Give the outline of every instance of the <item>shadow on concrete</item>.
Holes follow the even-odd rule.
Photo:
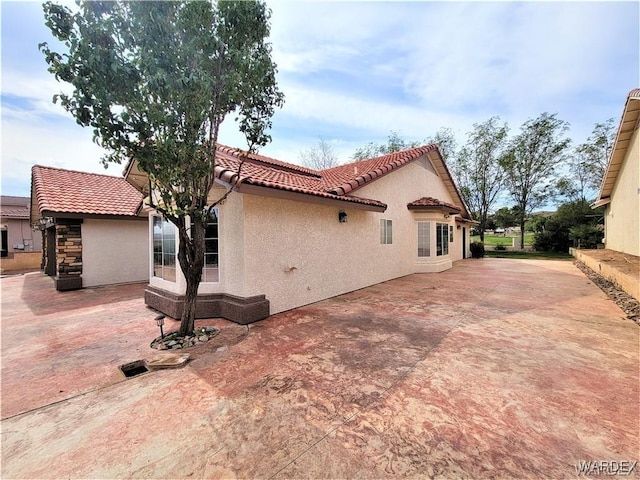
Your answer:
[[[138,298],[143,299],[147,282],[124,285],[113,285],[87,288],[63,292],[57,291],[51,278],[41,273],[24,275],[24,282],[20,297],[24,303],[35,316],[52,314],[58,312],[87,308],[130,300]]]

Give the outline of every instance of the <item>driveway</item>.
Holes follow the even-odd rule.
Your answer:
[[[639,428],[639,328],[570,262],[496,259],[466,260],[443,273],[408,276],[270,317],[247,328],[217,319],[201,322],[222,328],[220,337],[188,350],[193,358],[183,369],[155,371],[125,380],[116,368],[123,363],[159,355],[148,345],[159,332],[141,299],[142,285],[110,287],[63,293],[55,292],[49,279],[37,274],[2,279],[2,478],[346,478],[403,476],[458,478],[573,478],[582,462],[614,462],[618,472],[638,477]]]

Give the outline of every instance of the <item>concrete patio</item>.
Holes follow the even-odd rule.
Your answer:
[[[634,462],[639,458],[640,329],[569,261],[469,259],[440,274],[412,275],[286,312],[246,327],[215,319],[197,323],[218,326],[222,333],[209,343],[188,349],[192,359],[183,369],[155,371],[125,380],[118,365],[160,354],[148,346],[158,332],[153,313],[142,304],[143,285],[115,286],[62,293],[54,291],[50,279],[39,274],[2,278],[2,422],[2,478],[369,478],[394,477],[479,478],[577,478],[576,464],[585,461]],[[177,322],[169,321],[165,331],[177,328]],[[630,473],[638,478],[640,466]]]

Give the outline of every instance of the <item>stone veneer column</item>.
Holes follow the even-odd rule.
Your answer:
[[[81,226],[82,220],[68,219],[59,219],[56,223],[56,259],[57,273],[55,281],[57,290],[69,290],[82,288],[82,247]]]

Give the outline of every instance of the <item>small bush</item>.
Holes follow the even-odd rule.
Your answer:
[[[597,225],[583,225],[585,224],[570,228],[569,233],[569,237],[573,242],[573,246],[580,248],[593,249],[597,248],[600,243],[601,245],[604,233],[601,227]]]
[[[471,253],[473,258],[483,258],[485,254],[484,244],[482,242],[474,241],[475,242],[471,242],[470,247]]]
[[[506,246],[503,244],[502,243],[498,243],[495,247],[495,250],[501,251],[505,251],[506,250]]]

